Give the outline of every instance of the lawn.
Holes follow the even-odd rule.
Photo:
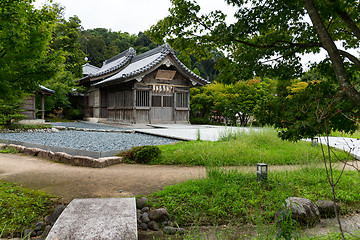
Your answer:
[[[15,233],[21,233],[25,229],[30,227],[42,218],[46,216],[54,207],[57,203],[55,197],[39,191],[33,191],[11,183],[0,182],[0,236],[3,237],[10,236]]]
[[[167,187],[163,190],[159,191],[148,196],[154,207],[165,207],[169,212],[172,219],[181,226],[200,225],[216,225],[229,224],[233,225],[254,224],[270,224],[274,222],[274,216],[276,211],[287,197],[298,197],[307,198],[315,202],[318,200],[331,200],[331,190],[326,180],[326,174],[324,168],[310,168],[306,167],[302,169],[291,171],[276,171],[270,172],[268,181],[257,183],[256,173],[248,174],[241,173],[234,170],[226,170],[219,168],[210,168],[207,172],[207,178],[198,180],[193,180]],[[341,210],[342,214],[351,213],[360,207],[360,179],[358,173],[354,171],[346,171],[337,187],[337,199],[343,206]],[[339,174],[339,171],[334,171],[335,176]]]
[[[249,165],[255,165],[260,162],[276,165],[288,165],[301,164],[320,163],[322,160],[321,148],[312,146],[311,143],[300,141],[295,143],[281,140],[277,135],[276,131],[272,129],[265,129],[260,131],[240,132],[233,134],[221,141],[212,142],[210,141],[201,141],[179,142],[175,144],[165,145],[159,146],[162,152],[160,156],[151,163],[154,164],[181,165],[195,166],[196,165],[205,166],[226,166]],[[347,154],[337,151],[340,157],[345,159]]]

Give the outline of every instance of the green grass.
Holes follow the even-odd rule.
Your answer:
[[[29,227],[34,224],[43,217],[49,213],[56,203],[51,200],[55,197],[39,191],[32,191],[14,184],[4,182],[0,182],[0,229],[1,237],[10,236],[15,233],[21,233],[24,229]]]
[[[326,179],[325,170],[321,168],[304,168],[300,170],[270,172],[268,181],[259,183],[256,180],[256,176],[255,172],[251,174],[245,174],[234,171],[215,169],[209,169],[207,178],[198,180],[193,180],[167,187],[163,190],[152,194],[148,196],[154,207],[164,207],[168,210],[173,221],[177,222],[180,226],[199,225],[213,225],[230,224],[234,225],[247,224],[268,224],[273,223],[276,210],[280,207],[284,199],[294,196],[307,198],[313,201],[324,199],[331,200],[331,191]],[[360,179],[357,172],[353,171],[346,171],[343,176],[337,188],[338,200],[343,204],[342,213],[350,212],[360,207]],[[335,171],[336,176],[340,171]]]
[[[336,131],[337,132],[333,132],[332,131],[331,136],[337,137],[341,137],[354,138],[360,139],[360,130],[355,131],[353,134],[350,134],[342,132]]]
[[[14,154],[19,152],[15,149],[15,148],[7,146],[4,148],[0,148],[0,153],[5,153],[5,154],[9,153]]]
[[[227,141],[218,141],[214,142],[208,141],[201,141],[179,142],[175,144],[165,145],[159,146],[162,152],[160,156],[151,163],[154,164],[183,165],[196,166],[194,165],[209,166],[221,166],[244,165],[256,165],[256,163],[263,162],[269,164],[284,165],[318,163],[322,161],[322,156],[320,147],[314,147],[308,142],[299,141],[295,143],[281,140],[275,131],[271,129],[257,131],[251,131],[247,133],[242,132],[225,134],[221,137]],[[339,156],[346,159],[346,154],[338,152]]]

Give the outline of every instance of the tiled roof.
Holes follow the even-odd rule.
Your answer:
[[[98,86],[107,84],[113,81],[121,80],[122,79],[126,79],[140,75],[145,72],[149,70],[155,66],[160,63],[169,55],[173,56],[172,57],[181,68],[191,79],[196,81],[202,84],[208,83],[208,81],[200,77],[194,73],[189,69],[176,57],[174,52],[168,44],[163,45],[142,54],[138,56],[133,57],[129,65],[116,74],[104,80],[93,85]]]
[[[121,68],[127,64],[136,54],[135,50],[133,48],[129,48],[129,49],[105,61],[104,62],[102,67],[96,72],[92,73],[88,76],[93,77],[94,77],[110,73]]]
[[[47,93],[52,94],[56,93],[55,92],[55,91],[45,87],[41,85],[39,85],[40,90]]]
[[[99,71],[100,68],[99,68],[88,63],[84,64],[82,67],[83,75],[89,75],[94,73],[98,71]]]

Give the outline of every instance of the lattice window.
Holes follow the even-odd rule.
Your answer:
[[[190,93],[176,93],[176,107],[181,108],[188,108],[189,103],[188,102],[188,94]]]
[[[136,91],[136,106],[141,107],[149,107],[149,91]]]
[[[163,96],[163,107],[173,107],[173,96]]]
[[[162,103],[161,105],[161,96],[152,96],[152,107],[161,107]]]

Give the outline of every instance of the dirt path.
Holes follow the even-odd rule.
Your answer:
[[[112,197],[131,196],[150,193],[160,189],[167,185],[173,184],[177,182],[204,177],[206,173],[205,168],[201,167],[158,166],[121,164],[101,169],[70,166],[63,164],[57,163],[43,159],[16,154],[0,154],[0,180],[17,183],[29,188],[39,190],[62,197],[63,201],[68,202],[75,198]]]
[[[0,180],[17,183],[22,185],[31,189],[40,190],[61,197],[64,202],[69,202],[75,198],[115,197],[141,195],[146,195],[178,182],[205,177],[206,173],[205,167],[192,167],[174,166],[154,165],[120,164],[101,169],[95,168],[77,167],[53,162],[49,160],[17,154],[0,154]],[[300,168],[302,166],[271,166],[270,171],[287,170],[292,170]],[[255,166],[243,167],[228,167],[232,169],[238,169],[243,172],[256,172]]]

